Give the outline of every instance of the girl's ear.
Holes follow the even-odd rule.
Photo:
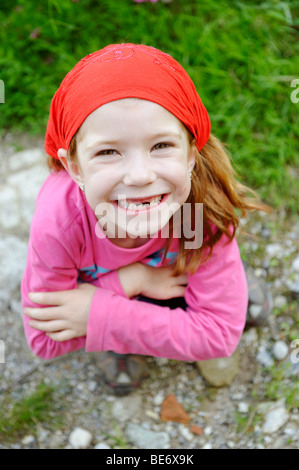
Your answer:
[[[192,171],[195,165],[196,161],[196,151],[197,153],[196,142],[194,138],[193,140],[190,144],[188,156],[188,167],[189,171]]]
[[[57,155],[61,163],[65,169],[76,183],[80,186],[82,186],[83,180],[83,178],[78,163],[69,161],[67,157],[67,150],[63,149],[59,149],[57,153]]]

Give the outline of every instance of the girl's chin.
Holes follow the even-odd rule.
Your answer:
[[[154,238],[162,228],[160,225],[155,225],[150,227],[136,226],[129,225],[129,226],[123,228],[121,227],[117,227],[118,232],[120,232],[128,238],[133,238],[131,239],[140,238],[146,238],[144,239]]]

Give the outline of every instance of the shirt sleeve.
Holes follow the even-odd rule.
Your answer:
[[[194,275],[190,276],[185,294],[185,299],[188,306],[186,311],[180,308],[172,309],[127,298],[108,289],[98,289],[93,298],[89,318],[86,343],[86,352],[106,350],[111,350],[118,353],[128,353],[146,355],[188,361],[205,360],[213,358],[230,356],[237,346],[245,325],[248,297],[246,277],[236,240],[229,242],[224,234],[214,248],[211,257],[197,269]]]
[[[27,262],[21,285],[22,303],[22,307],[35,307],[38,305],[32,303],[28,297],[29,292],[44,292],[74,289],[77,287],[77,270],[71,253],[66,250],[65,246],[49,234],[45,233],[42,237],[34,234],[30,238],[28,247]],[[62,355],[85,347],[85,337],[80,337],[61,342],[55,341],[48,337],[45,332],[33,328],[28,325],[29,318],[24,314],[23,319],[25,335],[29,346],[36,355],[44,359],[49,359]]]
[[[75,219],[66,229],[60,229],[44,216],[41,220],[33,221],[30,239],[28,244],[27,261],[21,285],[22,303],[23,310],[27,307],[46,307],[42,305],[33,304],[28,297],[29,292],[44,292],[77,289],[78,269],[78,264],[80,257],[80,248],[85,241],[81,239],[83,231],[78,228],[78,224]],[[30,327],[28,323],[30,318],[24,314],[23,320],[25,335],[29,346],[36,355],[44,359],[50,359],[85,347],[86,340],[85,336],[75,338],[61,342],[56,341],[48,337],[45,332]],[[94,281],[94,285],[101,287],[100,291],[102,295],[107,288],[121,296],[127,297],[119,280],[118,273],[114,270],[105,274]],[[40,230],[40,226],[47,227],[47,230]]]
[[[129,299],[129,298],[124,291],[120,281],[119,278],[117,270],[113,270],[103,275],[98,279],[97,286],[101,287],[103,291],[103,289],[109,290],[114,292],[114,293]]]

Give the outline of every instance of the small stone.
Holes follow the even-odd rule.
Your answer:
[[[289,426],[284,429],[284,434],[286,434],[286,435],[291,437],[292,436],[296,435],[297,431],[298,433],[298,428],[296,424],[290,424]]]
[[[35,439],[34,436],[30,435],[25,436],[22,440],[22,444],[27,445],[28,445],[34,442]]]
[[[160,418],[160,416],[155,412],[151,410],[146,410],[146,413],[145,411],[146,416],[147,416],[153,419],[158,421]]]
[[[165,398],[162,404],[161,415],[161,421],[169,421],[176,422],[184,424],[188,424],[191,418],[190,417],[183,408],[178,402],[175,396],[172,394]]]
[[[285,448],[286,440],[285,436],[280,436],[272,443],[271,448],[274,449],[278,449]]]
[[[103,442],[99,442],[101,443],[97,443],[94,447],[94,449],[111,449],[111,447],[105,443]]]
[[[140,449],[165,449],[169,448],[170,444],[170,439],[168,434],[164,432],[154,432],[150,430],[145,429],[141,426],[134,423],[130,423],[126,430],[126,435],[128,439]]]
[[[257,356],[256,356],[259,363],[260,363],[266,367],[271,367],[274,363],[273,359],[271,355],[267,349],[263,346],[260,346],[257,353]]]
[[[207,443],[201,448],[204,449],[212,449],[212,444],[211,443]]]
[[[286,362],[286,376],[289,377],[295,377],[299,378],[299,352],[298,345],[296,342],[295,345],[297,345],[297,348],[293,350],[288,359]]]
[[[41,426],[38,426],[38,441],[41,442],[46,442],[48,439],[49,434],[49,430],[46,429]]]
[[[157,357],[156,356],[155,360],[158,367],[163,367],[168,364],[169,360],[167,358]]]
[[[112,409],[112,413],[115,419],[116,419],[120,422],[124,422],[129,420],[138,414],[140,409],[142,400],[140,396],[135,394],[133,394],[128,396],[121,398],[114,402]]]
[[[262,310],[262,306],[261,305],[253,304],[251,306],[250,304],[249,311],[250,315],[252,318],[253,319],[257,318],[260,314]]]
[[[211,426],[207,426],[204,430],[204,434],[207,435],[211,435],[213,430],[212,431],[212,427]]]
[[[92,392],[96,391],[98,387],[98,383],[95,381],[90,381],[88,385],[88,389],[91,393]]]
[[[193,435],[188,428],[183,425],[182,424],[179,428],[179,431],[182,437],[188,441],[192,441],[194,437]]]
[[[299,272],[299,256],[298,256],[293,260],[292,265],[292,269],[297,272]]]
[[[279,429],[288,421],[289,417],[288,413],[285,407],[283,406],[278,406],[278,407],[271,410],[265,415],[265,421],[263,427],[263,432],[266,433],[273,433],[277,431]]]
[[[247,346],[256,346],[258,343],[258,334],[256,328],[251,328],[247,330],[249,331],[245,331],[243,334],[242,338],[244,342]]]
[[[237,400],[237,401],[241,400],[244,396],[244,392],[240,391],[235,391],[237,392],[233,392],[231,393],[231,397],[233,400]]]
[[[254,271],[255,275],[258,277],[266,277],[267,273],[267,271],[265,269],[261,268],[256,268]]]
[[[158,392],[153,399],[153,402],[155,406],[159,406],[163,403],[164,397],[164,393],[162,390]]]
[[[265,449],[264,445],[259,443],[257,445],[256,443],[256,448],[259,449]]]
[[[240,402],[238,405],[238,411],[241,413],[246,413],[244,414],[248,413],[249,409],[249,404],[245,402]]]
[[[239,372],[239,354],[236,350],[231,357],[220,358],[203,361],[197,361],[196,364],[205,380],[210,384],[216,387],[220,387],[230,385]]]
[[[228,448],[233,449],[237,446],[236,445],[233,441],[227,441],[227,444]]]
[[[295,294],[299,294],[299,281],[297,281],[290,283],[290,285],[289,286],[291,291]]]
[[[272,351],[274,356],[277,360],[281,360],[285,358],[288,354],[289,350],[287,345],[282,341],[277,341],[274,345]]]
[[[53,449],[60,448],[62,444],[64,441],[64,435],[62,431],[60,429],[53,434],[49,436],[47,444],[47,447]]]
[[[69,442],[72,447],[76,449],[85,449],[89,447],[92,441],[92,434],[88,431],[81,428],[77,427],[71,433],[69,437]]]
[[[287,298],[285,296],[279,295],[274,298],[274,307],[278,308],[278,309],[282,308],[287,305]]]
[[[282,250],[283,250],[281,245],[277,243],[273,243],[266,246],[266,251],[268,255],[272,258],[274,257],[278,257],[281,254]]]

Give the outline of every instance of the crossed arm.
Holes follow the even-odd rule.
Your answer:
[[[48,337],[55,341],[59,342],[86,335],[87,331],[88,317],[92,299],[97,287],[87,284],[79,284],[77,289],[63,291],[47,292],[32,292],[28,295],[31,302],[45,306],[43,307],[25,307],[24,314],[30,317],[29,326],[38,330],[45,332]],[[147,297],[157,299],[167,299],[184,296],[185,291],[188,280],[186,273],[175,277],[173,271],[173,266],[169,266],[156,268],[138,262],[130,265],[119,268],[118,271],[119,280],[126,295],[130,298],[141,294]]]

